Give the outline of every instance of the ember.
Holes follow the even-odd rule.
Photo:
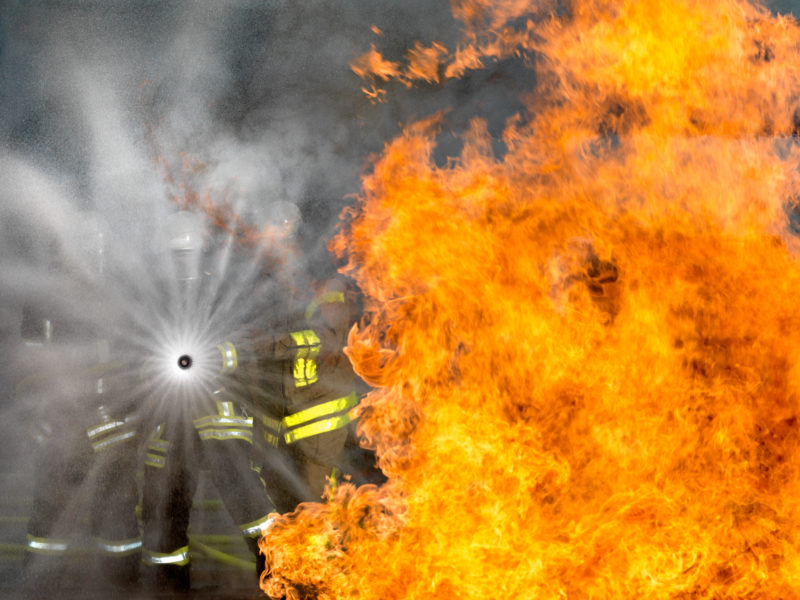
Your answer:
[[[349,335],[349,357],[375,390],[362,402],[360,432],[376,450],[389,482],[379,488],[338,483],[326,504],[309,505],[275,524],[265,545],[271,570],[261,583],[268,595],[295,598],[797,598],[800,585],[800,432],[798,418],[800,340],[798,243],[786,223],[800,194],[795,118],[800,92],[800,26],[743,1],[655,0],[636,2],[577,0],[548,17],[541,4],[454,1],[454,12],[465,24],[464,42],[453,52],[438,44],[409,52],[407,65],[386,62],[374,48],[357,65],[374,90],[396,78],[406,84],[457,76],[499,58],[530,52],[538,83],[522,114],[508,122],[503,135],[505,156],[495,157],[485,122],[474,120],[459,159],[441,168],[431,159],[441,118],[435,116],[413,125],[391,143],[365,179],[359,202],[334,244],[367,296],[367,319]]]

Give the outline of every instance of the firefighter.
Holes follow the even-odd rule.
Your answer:
[[[27,541],[23,572],[26,587],[35,593],[48,593],[61,575],[71,548],[80,544],[83,533],[75,527],[88,521],[94,550],[100,557],[98,565],[103,577],[111,585],[129,587],[138,580],[141,543],[135,509],[138,499],[136,478],[137,431],[130,395],[119,367],[121,363],[112,353],[120,347],[107,338],[111,330],[95,313],[91,322],[72,313],[67,299],[87,308],[100,302],[105,265],[105,239],[107,231],[97,216],[91,213],[82,220],[89,226],[81,235],[84,244],[82,258],[89,266],[71,273],[72,281],[66,281],[64,264],[50,271],[49,284],[60,291],[60,302],[29,301],[23,309],[22,332],[24,364],[31,372],[18,386],[18,391],[35,405],[32,428],[37,445],[32,509],[27,528]],[[79,491],[89,491],[88,502],[84,502]]]
[[[335,480],[340,470],[342,455],[358,400],[355,376],[349,361],[343,352],[352,317],[352,295],[341,279],[330,279],[319,285],[315,295],[307,291],[312,287],[302,271],[305,266],[295,257],[283,264],[293,274],[282,278],[292,282],[292,287],[284,287],[284,313],[280,322],[284,332],[273,347],[281,348],[280,354],[262,348],[262,376],[267,382],[261,386],[270,397],[260,419],[264,452],[262,475],[268,491],[279,512],[290,512],[302,501],[320,501],[329,478]],[[295,247],[294,237],[300,222],[299,211],[281,203],[273,207],[273,220],[277,220],[282,234],[278,240],[284,250]]]
[[[253,417],[247,413],[240,394],[235,389],[236,381],[229,376],[235,373],[238,361],[236,348],[229,342],[220,344],[221,374],[212,387],[213,393],[191,388],[175,388],[156,411],[151,434],[146,444],[145,469],[142,504],[143,534],[143,559],[150,581],[157,589],[178,592],[190,590],[191,584],[188,527],[192,502],[201,468],[208,469],[228,511],[255,557],[257,574],[263,569],[263,558],[258,549],[258,540],[270,521],[269,515],[274,509],[250,461],[253,441]],[[168,241],[177,295],[172,303],[178,308],[173,319],[190,328],[198,316],[196,309],[204,285],[211,283],[200,267],[204,236],[202,219],[197,215],[181,211],[174,216],[168,227]],[[188,368],[191,364],[182,356],[182,366]],[[153,398],[158,399],[161,390],[152,390]]]

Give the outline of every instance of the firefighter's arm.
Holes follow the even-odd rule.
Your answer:
[[[344,337],[349,329],[351,319],[350,308],[350,303],[348,302],[346,285],[342,280],[334,278],[326,281],[323,287],[324,291],[322,297],[326,300],[319,305],[321,319],[325,327],[345,338]]]
[[[320,340],[316,332],[310,329],[305,329],[286,333],[261,336],[256,340],[255,350],[260,359],[270,361],[280,361],[295,358],[301,352],[319,348]]]
[[[233,374],[241,364],[277,362],[296,358],[300,352],[318,351],[321,343],[317,334],[312,329],[306,329],[285,333],[272,333],[261,331],[251,332],[247,337],[235,342],[227,341],[217,345],[221,360],[220,374]]]

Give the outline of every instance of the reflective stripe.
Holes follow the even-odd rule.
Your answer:
[[[66,540],[60,539],[37,537],[27,533],[27,546],[28,550],[36,553],[49,554],[56,554],[65,552],[68,548],[68,543]]]
[[[243,535],[247,537],[253,537],[262,535],[262,532],[266,532],[271,526],[275,519],[268,517],[263,517],[260,519],[253,522],[241,525],[239,527]]]
[[[320,347],[320,340],[314,331],[309,329],[290,333],[290,335],[298,347],[296,356],[293,367],[293,375],[296,388],[308,386],[318,381],[316,357],[319,353]]]
[[[148,440],[147,449],[156,452],[166,453],[169,447],[169,441],[168,441],[161,437],[164,431],[164,424],[159,424],[155,429]]]
[[[264,437],[267,442],[274,447],[278,447],[280,439],[280,435],[275,435],[265,432]]]
[[[321,294],[311,301],[307,307],[305,313],[305,319],[310,320],[313,315],[321,304],[330,303],[344,303],[346,299],[343,292],[332,291]]]
[[[252,444],[253,417],[236,416],[233,402],[225,402],[217,402],[218,410],[218,415],[209,415],[193,420],[194,424],[201,439],[205,440],[210,439],[224,440],[229,439],[242,439]]]
[[[167,453],[169,446],[169,442],[161,437],[165,427],[163,423],[157,426],[151,435],[148,441],[148,451],[144,462],[146,466],[157,468],[163,468],[165,465],[165,457],[162,455]]]
[[[240,439],[252,444],[253,438],[252,431],[230,429],[226,430],[222,429],[206,429],[198,432],[201,440],[215,439],[217,440]]]
[[[120,421],[115,421],[113,422],[109,422],[87,430],[87,436],[90,438],[96,437],[96,436],[108,431],[116,428],[125,425],[125,423]]]
[[[336,430],[345,426],[355,419],[355,412],[352,408],[348,413],[332,418],[302,426],[287,432],[284,435],[285,443],[290,444],[305,438]]]
[[[275,432],[280,432],[282,428],[281,420],[271,418],[271,417],[262,414],[261,420],[265,427]]]
[[[311,349],[319,346],[320,340],[315,332],[310,329],[299,331],[291,332],[290,335],[297,346],[300,346],[299,350]]]
[[[159,553],[144,549],[143,552],[143,561],[148,564],[157,565],[163,565],[167,564],[178,565],[185,565],[189,563],[190,560],[189,549],[187,545],[173,552],[169,553]]]
[[[253,421],[252,417],[233,417],[211,416],[207,416],[193,420],[195,428],[199,429],[211,426],[216,426],[235,425],[247,427],[253,427]]]
[[[117,555],[127,555],[136,552],[142,548],[142,540],[139,538],[132,538],[124,540],[114,541],[116,540],[106,540],[95,537],[95,541],[98,548],[105,553]]]
[[[168,450],[169,443],[165,440],[157,440],[151,438],[148,443],[148,449],[164,452]]]
[[[354,391],[347,396],[326,402],[298,412],[288,415],[283,418],[283,423],[288,429],[306,422],[346,410],[353,408],[358,402],[358,397]]]
[[[99,452],[113,445],[135,437],[136,435],[135,430],[123,433],[107,438],[101,442],[92,443],[92,445],[94,452]]]
[[[299,388],[314,384],[318,381],[317,368],[316,361],[312,359],[300,358],[295,359],[293,374],[295,381],[295,386]]]
[[[222,367],[220,373],[226,373],[235,371],[238,365],[238,359],[235,346],[229,341],[217,346],[222,355]]]
[[[145,465],[157,468],[163,468],[165,465],[165,458],[162,456],[158,456],[153,454],[147,453],[145,461]]]

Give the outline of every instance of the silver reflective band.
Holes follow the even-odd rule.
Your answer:
[[[194,420],[195,428],[203,428],[210,425],[238,425],[248,427],[252,427],[253,423],[253,417],[237,417],[215,416],[209,416]]]
[[[113,544],[103,540],[96,539],[97,546],[102,550],[108,553],[121,554],[141,549],[142,545],[141,539],[137,539],[126,543]]]
[[[157,468],[163,468],[165,465],[165,461],[164,457],[160,457],[156,455],[150,454],[146,454],[145,466],[151,466]]]
[[[168,451],[168,442],[164,440],[157,440],[151,438],[148,443],[148,448],[154,450],[158,450],[164,452]]]
[[[215,429],[205,429],[198,432],[199,436],[201,440],[216,439],[216,440],[239,439],[252,443],[253,437],[252,431]]]
[[[249,537],[266,532],[271,526],[276,518],[268,518],[260,522],[245,529],[241,529],[243,535]]]
[[[92,444],[94,451],[97,452],[101,451],[105,448],[116,443],[135,437],[136,433],[135,431],[131,431],[126,433],[111,437],[107,439],[102,442]]]
[[[126,423],[119,421],[113,421],[87,430],[87,434],[90,438],[98,435],[107,431],[124,425]]]
[[[52,552],[63,552],[67,550],[68,546],[68,542],[56,541],[45,541],[47,538],[38,538],[28,535],[27,545],[30,549]]]
[[[161,554],[145,550],[143,560],[148,563],[155,565],[170,564],[187,564],[189,561],[189,556],[188,547],[184,547],[173,553]]]

